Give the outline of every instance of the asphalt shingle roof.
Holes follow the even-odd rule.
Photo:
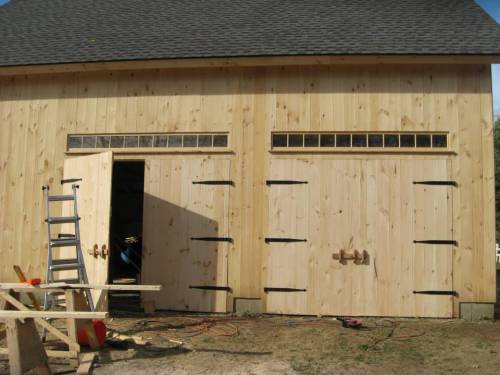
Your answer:
[[[472,0],[14,0],[0,8],[0,66],[128,60],[212,57],[307,55],[352,55],[381,54],[500,55],[500,26]]]

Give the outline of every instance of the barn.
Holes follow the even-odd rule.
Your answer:
[[[64,194],[60,179],[80,178],[78,196],[82,247],[90,280],[99,283],[123,281],[164,285],[161,293],[142,293],[139,303],[148,311],[165,310],[215,312],[252,311],[283,314],[350,316],[441,317],[492,316],[495,299],[495,206],[491,64],[500,62],[500,27],[472,0],[307,0],[180,0],[158,1],[112,0],[12,0],[0,9],[0,281],[17,281],[12,265],[19,265],[30,277],[45,277],[48,239],[42,185],[48,184],[53,194]],[[53,215],[65,215],[64,201],[54,207]],[[102,293],[100,306],[106,307],[112,297]]]

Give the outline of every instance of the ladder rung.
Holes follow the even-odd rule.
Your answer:
[[[53,247],[66,247],[79,245],[79,241],[75,239],[66,239],[62,238],[64,239],[51,239],[50,242],[50,246]]]
[[[74,223],[80,219],[79,217],[75,216],[71,216],[69,217],[50,217],[46,219],[46,222],[50,224],[59,224],[70,223]]]
[[[74,196],[72,195],[54,195],[52,196],[48,196],[48,201],[70,201],[74,200]]]
[[[52,283],[58,283],[75,284],[79,284],[83,283],[77,278],[73,278],[75,279],[61,279],[53,280]]]
[[[67,270],[78,269],[82,267],[83,266],[79,263],[78,259],[58,259],[52,261],[52,266],[51,264],[50,269],[56,271]]]

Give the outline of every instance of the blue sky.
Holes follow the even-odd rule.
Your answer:
[[[500,65],[493,65],[492,69],[493,73],[493,85],[494,109],[496,116],[500,117]],[[500,23],[500,0],[475,0],[478,4],[482,6],[496,21]],[[10,0],[0,0],[0,6],[6,3]]]
[[[496,116],[500,117],[500,65],[493,65],[493,89],[494,105],[494,109]],[[496,21],[500,23],[500,0],[476,0],[476,2],[484,8]]]

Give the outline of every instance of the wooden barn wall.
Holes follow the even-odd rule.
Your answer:
[[[494,244],[494,184],[491,88],[490,67],[485,65],[411,65],[365,66],[326,66],[247,68],[220,68],[78,73],[0,77],[0,281],[15,281],[12,264],[19,264],[30,277],[44,275],[47,242],[41,186],[51,182],[54,193],[60,190],[59,180],[62,176],[67,133],[173,132],[178,131],[229,131],[231,141],[231,177],[235,182],[230,204],[230,230],[234,241],[229,250],[229,283],[237,297],[260,297],[262,293],[262,256],[266,213],[265,184],[270,155],[270,132],[274,130],[435,131],[450,131],[451,148],[456,154],[451,156],[453,178],[460,183],[453,200],[454,235],[460,246],[454,249],[453,284],[462,301],[491,302],[495,301]]]

